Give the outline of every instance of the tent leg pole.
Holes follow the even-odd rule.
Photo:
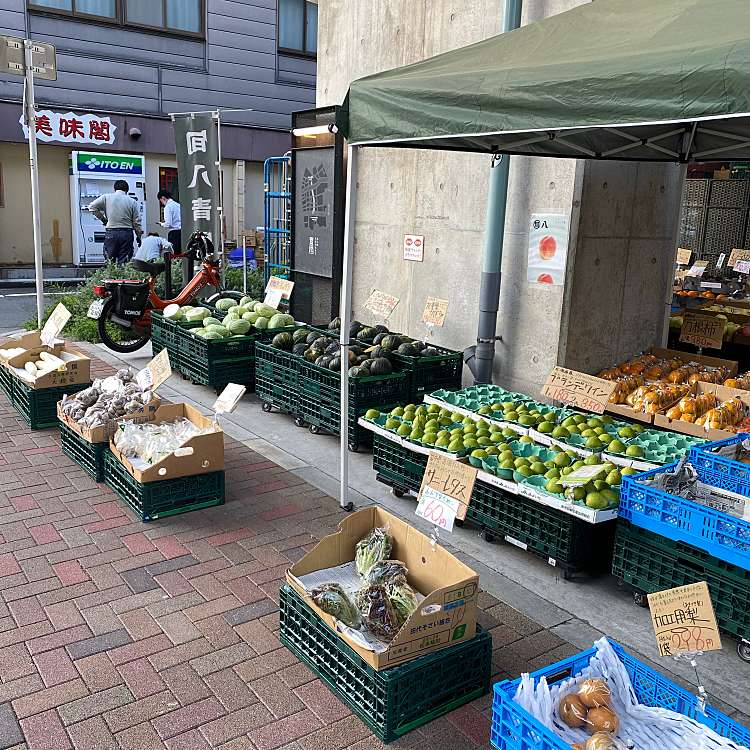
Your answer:
[[[677,254],[677,246],[679,242],[679,233],[683,215],[682,196],[684,192],[688,166],[687,162],[680,165],[680,170],[678,182],[680,201],[680,207],[677,213],[677,219],[674,237],[675,237],[675,244],[673,252],[670,259],[669,273],[671,277],[665,294],[664,309],[664,315],[662,323],[661,340],[661,347],[667,348],[669,336],[669,321],[671,314],[673,291],[674,270],[676,266]]]
[[[497,316],[499,305],[502,260],[509,174],[509,156],[505,157],[491,169],[484,251],[484,257],[480,288],[479,317],[476,349],[467,350],[468,358],[466,357],[476,383],[490,383],[492,379],[495,351]],[[503,33],[511,31],[521,26],[522,0],[506,0],[503,19]]]
[[[352,297],[354,240],[356,217],[356,193],[357,165],[359,153],[358,147],[348,146],[347,171],[342,278],[340,302],[340,317],[341,321],[340,338],[341,372],[340,425],[340,506],[347,511],[353,510],[353,504],[349,499],[348,471],[349,467],[349,425],[348,414],[349,398],[348,381],[350,333]]]

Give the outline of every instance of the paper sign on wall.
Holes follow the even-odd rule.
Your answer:
[[[687,271],[687,275],[701,277],[704,273],[707,267],[708,263],[707,261],[696,261],[691,268]]]
[[[404,260],[423,262],[424,240],[424,236],[420,235],[410,235],[408,234],[404,236],[403,255]]]
[[[740,249],[736,248],[731,251],[728,262],[728,268],[735,268],[736,261],[745,260],[750,260],[750,250],[746,249]]]
[[[64,304],[59,303],[47,320],[40,333],[40,340],[46,346],[51,347],[54,343],[71,317],[71,312],[66,308]]]
[[[723,345],[723,339],[726,321],[722,318],[698,314],[688,310],[683,316],[683,323],[679,340],[684,343],[692,344],[698,347],[721,349]]]
[[[238,384],[229,383],[221,393],[213,405],[213,410],[216,414],[223,413],[232,413],[236,408],[246,391],[246,386]]]
[[[266,294],[273,290],[279,290],[281,293],[281,299],[290,300],[295,283],[293,281],[276,276],[271,276],[265,289]]]
[[[677,248],[677,263],[680,265],[687,265],[690,263],[692,255],[692,251],[688,249],[682,248]]]
[[[586,374],[557,366],[551,372],[543,386],[542,393],[553,400],[578,407],[596,413],[603,413],[616,383]]]
[[[654,630],[660,655],[669,656],[699,651],[721,650],[722,646],[707,583],[705,581],[647,595]]]
[[[154,391],[162,384],[171,377],[172,371],[168,351],[166,348],[150,361],[146,367],[137,373],[136,378],[137,383],[143,388],[149,388]]]
[[[365,304],[365,308],[369,310],[374,315],[382,319],[387,320],[399,302],[399,298],[376,289],[375,288]]]
[[[449,302],[443,299],[431,297],[428,296],[426,302],[422,318],[422,321],[427,325],[442,327],[445,321]]]
[[[475,468],[433,452],[429,456],[419,493],[416,514],[441,528],[452,531],[455,519],[464,520],[477,475]]]
[[[564,285],[565,275],[569,237],[569,221],[567,215],[549,214],[532,214],[530,219],[529,236],[527,278],[529,283],[545,285]]]

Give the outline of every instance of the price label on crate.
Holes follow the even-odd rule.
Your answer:
[[[614,381],[609,381],[583,373],[556,366],[549,375],[542,390],[543,395],[557,401],[600,414],[604,412],[615,385]]]
[[[647,595],[654,630],[660,655],[665,656],[675,656],[682,653],[699,652],[721,650],[722,646],[707,583],[704,581]]]
[[[369,310],[373,315],[384,320],[388,319],[399,302],[399,298],[376,289],[371,294],[365,304],[365,308]]]
[[[445,457],[433,451],[429,456],[418,498],[418,504],[415,513],[441,528],[452,531],[456,518],[463,520],[466,515],[478,470],[468,465]]]
[[[221,393],[213,405],[213,409],[216,414],[223,413],[232,413],[236,408],[246,391],[246,386],[238,384],[229,383]]]
[[[281,299],[290,300],[295,283],[293,281],[276,276],[271,276],[265,289],[265,293],[267,294],[272,291],[277,290],[281,292]]]
[[[722,318],[697,314],[691,311],[686,311],[684,317],[679,340],[684,343],[689,343],[699,347],[722,349],[726,321]]]
[[[70,318],[72,313],[66,308],[64,304],[59,303],[47,320],[40,334],[40,339],[43,344],[48,347],[52,347]]]
[[[444,299],[436,298],[428,296],[426,300],[425,307],[423,312],[422,321],[427,325],[443,327],[447,313],[449,301]]]
[[[692,255],[692,251],[688,249],[682,248],[677,248],[677,263],[680,265],[689,265],[691,260]]]
[[[279,303],[280,304],[283,296],[281,290],[277,289],[272,289],[266,292],[264,300],[264,304],[278,310]]]
[[[150,361],[146,367],[137,373],[136,378],[137,383],[143,388],[148,388],[155,391],[162,384],[171,377],[172,373],[171,365],[167,348],[162,350],[160,353]]]

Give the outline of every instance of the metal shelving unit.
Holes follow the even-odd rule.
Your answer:
[[[288,278],[291,270],[291,156],[268,158],[264,164],[264,228],[265,234],[264,281],[266,285],[270,277],[274,275]]]

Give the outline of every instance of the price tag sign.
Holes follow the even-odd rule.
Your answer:
[[[40,339],[45,346],[52,347],[63,329],[71,317],[71,312],[61,303],[59,303],[47,320],[40,334]]]
[[[679,340],[684,343],[689,343],[698,347],[722,349],[726,320],[717,317],[702,315],[689,311],[683,315],[683,322]]]
[[[701,282],[700,286],[702,287],[700,288],[717,289],[721,289],[722,287],[722,283],[720,282]]]
[[[647,595],[654,630],[660,655],[671,656],[689,652],[721,650],[722,646],[707,583],[705,581]]]
[[[716,268],[719,269],[723,268],[725,260],[726,260],[726,255],[725,253],[721,253],[718,257],[716,265]]]
[[[155,390],[162,384],[171,377],[172,371],[167,348],[163,349],[157,356],[152,359],[146,367],[137,373],[136,380],[141,387]]]
[[[708,263],[707,261],[696,261],[690,269],[688,270],[686,275],[693,276],[702,277],[707,267]]]
[[[442,327],[445,321],[449,302],[443,299],[431,297],[428,296],[425,305],[422,320],[426,325]]]
[[[403,256],[404,260],[423,262],[424,242],[424,236],[419,235],[407,235],[404,236]]]
[[[469,465],[445,457],[433,451],[429,456],[418,498],[418,505],[415,513],[441,528],[452,531],[455,519],[463,520],[465,518],[477,474],[477,470]]]
[[[604,412],[615,386],[614,381],[609,381],[583,373],[557,366],[552,371],[548,377],[542,390],[542,394],[554,400],[600,414]]]
[[[677,248],[677,263],[680,265],[689,265],[691,260],[692,255],[692,251],[688,249],[682,248]]]
[[[272,291],[277,290],[281,292],[281,299],[290,300],[295,283],[293,281],[276,276],[271,276],[265,289],[266,296]]]
[[[216,414],[223,413],[232,413],[236,408],[246,391],[246,386],[232,383],[229,383],[221,393],[213,405],[213,409]]]
[[[365,304],[365,308],[369,310],[373,315],[384,320],[388,319],[399,302],[399,298],[376,289],[375,289],[370,296]]]
[[[737,261],[746,260],[750,260],[750,249],[738,249],[736,248],[731,251],[728,262],[728,268],[735,268]]]
[[[269,306],[277,310],[282,299],[283,295],[282,291],[278,289],[272,289],[267,291],[264,299],[264,304]]]
[[[735,264],[734,271],[742,274],[746,274],[750,273],[750,260],[738,260]]]
[[[559,483],[566,487],[571,487],[582,486],[595,479],[602,478],[606,471],[601,464],[599,465],[589,465],[583,466],[576,470],[560,478]]]

